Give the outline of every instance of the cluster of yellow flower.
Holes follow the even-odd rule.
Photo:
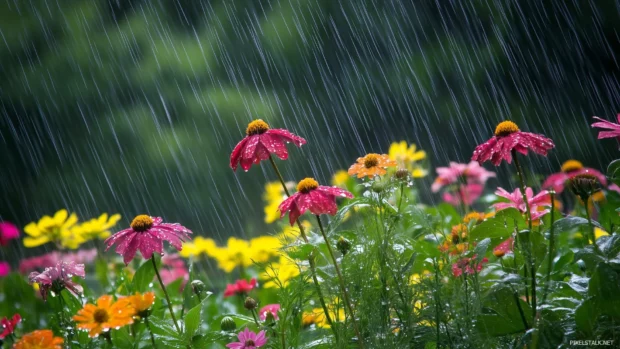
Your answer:
[[[271,262],[269,266],[259,274],[259,278],[266,281],[263,287],[274,288],[279,286],[273,279],[278,279],[283,285],[287,285],[289,280],[300,274],[300,270],[298,264],[279,253],[283,248],[297,239],[300,231],[295,227],[285,226],[280,234],[273,236],[261,236],[248,240],[239,239],[231,236],[225,246],[220,246],[212,239],[199,236],[183,245],[180,255],[185,258],[205,256],[214,259],[217,263],[219,268],[230,274],[236,267],[246,268],[258,263],[264,263]],[[302,225],[307,229],[311,228],[309,222],[303,220]]]
[[[105,213],[96,218],[78,224],[78,216],[74,213],[69,214],[66,209],[61,209],[55,213],[53,217],[45,215],[37,222],[32,222],[24,227],[24,231],[28,236],[23,239],[24,246],[29,248],[39,246],[49,242],[55,243],[58,247],[63,248],[76,249],[82,244],[90,240],[97,239],[105,239],[111,235],[110,230],[121,218],[120,214],[115,214],[111,216]]]

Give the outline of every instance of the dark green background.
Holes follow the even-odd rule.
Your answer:
[[[247,173],[233,173],[228,166],[229,152],[243,136],[247,122],[260,116],[276,127],[285,127],[309,140],[301,150],[291,150],[291,160],[279,163],[286,178],[294,181],[310,174],[325,183],[336,169],[345,168],[366,152],[387,152],[390,142],[405,139],[427,150],[432,166],[445,165],[449,160],[468,161],[475,145],[489,138],[497,122],[511,117],[522,129],[547,134],[558,146],[547,159],[537,155],[529,165],[546,174],[556,170],[564,159],[574,157],[593,167],[604,168],[618,153],[615,141],[596,141],[596,132],[589,127],[592,114],[613,119],[619,110],[619,10],[616,1],[427,1],[304,0],[120,1],[7,1],[0,3],[0,216],[21,225],[65,207],[88,219],[105,211],[122,213],[124,227],[132,216],[145,212],[182,223],[200,234],[221,238],[231,235],[243,236],[266,232],[260,195],[265,181],[276,179],[268,166],[254,167]],[[508,167],[504,165],[499,170],[499,182],[506,182]],[[423,188],[427,202],[436,199]]]

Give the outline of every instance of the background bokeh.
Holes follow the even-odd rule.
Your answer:
[[[528,166],[548,175],[569,157],[581,160],[588,166],[603,169],[618,153],[613,141],[596,141],[596,132],[589,127],[592,114],[612,120],[620,109],[619,89],[620,19],[618,3],[612,0],[569,1],[561,0],[538,1],[280,0],[166,0],[55,1],[34,0],[0,2],[0,217],[20,226],[65,207],[87,220],[103,212],[122,213],[124,227],[135,214],[147,213],[182,223],[197,233],[221,240],[229,235],[246,236],[266,232],[261,197],[265,181],[277,179],[268,166],[253,167],[249,173],[231,171],[228,162],[231,149],[243,137],[247,121],[261,117],[277,128],[287,128],[309,140],[304,148],[292,150],[290,161],[279,163],[287,180],[295,180],[311,175],[326,183],[336,169],[345,168],[366,152],[386,152],[392,141],[407,140],[426,150],[433,168],[451,160],[468,161],[475,145],[489,138],[497,122],[510,117],[526,130],[547,134],[558,146],[547,158],[531,157]],[[437,200],[424,187],[432,178],[420,183],[426,201]],[[507,167],[500,167],[498,181],[505,181]]]

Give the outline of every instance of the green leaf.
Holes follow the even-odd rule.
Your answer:
[[[581,332],[587,337],[593,334],[595,323],[596,325],[598,315],[599,315],[598,311],[591,300],[586,300],[576,308],[575,313],[575,320],[577,329]]]
[[[200,327],[201,323],[201,318],[202,308],[207,298],[205,298],[202,302],[198,304],[188,311],[184,318],[185,331],[185,335],[186,339],[191,340],[192,338]]]
[[[574,262],[581,260],[585,263],[586,268],[591,271],[592,271],[596,268],[598,264],[605,261],[605,259],[597,253],[594,249],[593,245],[588,245],[583,248],[576,251],[574,255]]]
[[[597,244],[600,250],[609,258],[615,258],[620,252],[620,235],[613,234],[615,235],[601,237],[597,240]]]
[[[440,257],[441,253],[438,248],[437,244],[426,240],[418,240],[413,242],[413,250],[421,255],[428,257]]]
[[[594,274],[591,277],[588,288],[588,294],[596,306],[600,313],[610,315],[616,317],[620,317],[620,275],[609,265],[605,263],[599,263]]]
[[[554,234],[558,234],[573,231],[580,227],[584,226],[588,226],[588,221],[586,218],[575,216],[568,216],[558,220],[554,222],[553,227],[554,225]],[[601,227],[599,223],[595,221],[592,221],[593,225],[594,225],[600,228]]]
[[[607,175],[608,179],[617,185],[620,185],[620,159],[619,159],[612,161],[609,165],[607,169]]]
[[[152,316],[150,316],[149,319],[150,327],[156,339],[156,343],[161,343],[165,345],[164,347],[185,348],[185,342],[179,334],[175,329],[172,324],[162,319]]]
[[[470,238],[474,240],[479,240],[487,238],[508,238],[515,230],[519,230],[526,227],[526,223],[521,214],[517,209],[509,208],[498,212],[495,216],[487,219],[472,229],[470,233]]]
[[[476,264],[479,264],[485,256],[488,248],[491,242],[490,238],[485,238],[485,239],[479,242],[476,246],[474,250],[474,255],[476,255]]]
[[[293,259],[296,259],[307,260],[309,256],[314,250],[315,246],[309,243],[307,244],[304,243],[297,246],[292,247],[286,251],[289,257]]]
[[[140,266],[133,277],[133,281],[134,289],[140,292],[145,292],[150,289],[149,285],[152,283],[155,276],[155,271],[152,264],[152,260],[147,260]]]
[[[502,336],[522,332],[526,330],[524,325],[512,291],[507,287],[502,287],[491,293],[487,299],[486,306],[488,313],[479,315],[477,318],[478,324],[477,328],[482,332],[492,336]],[[528,324],[531,325],[532,323],[531,309],[526,302],[518,298],[517,300],[520,305]]]
[[[111,332],[111,337],[114,348],[125,349],[131,349],[134,347],[132,338],[129,333],[126,327]]]

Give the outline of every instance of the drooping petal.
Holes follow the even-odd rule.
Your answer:
[[[232,152],[230,159],[230,166],[233,170],[234,171],[236,170],[240,160],[246,144],[248,140],[248,137],[246,137],[240,141],[235,147]]]

